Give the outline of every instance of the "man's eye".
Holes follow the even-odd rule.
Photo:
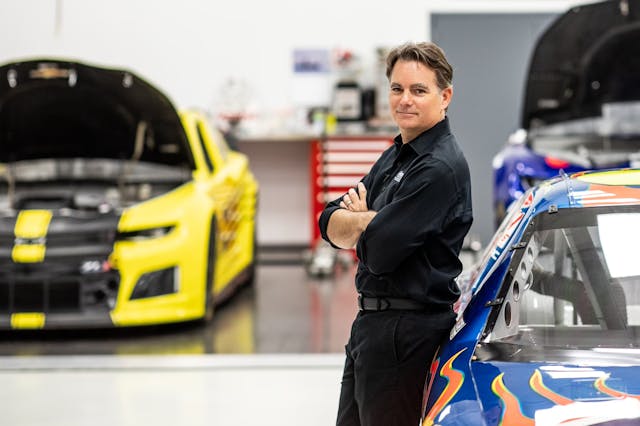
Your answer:
[[[402,89],[398,87],[392,87],[391,90],[391,92],[396,93],[401,93],[402,91]]]
[[[414,91],[413,92],[418,95],[423,95],[427,93],[428,92],[424,89],[414,89]]]

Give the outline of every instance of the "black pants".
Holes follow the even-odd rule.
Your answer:
[[[352,326],[350,339],[346,347],[346,359],[342,382],[337,421],[337,426],[417,426],[421,415],[422,397],[427,372],[437,349],[447,336],[455,321],[455,314],[451,312],[432,314],[416,311],[395,311],[389,310],[380,312],[359,312]]]

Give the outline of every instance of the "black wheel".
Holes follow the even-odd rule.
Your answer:
[[[257,234],[256,227],[254,221],[253,238],[253,251],[251,264],[248,267],[248,275],[246,280],[244,284],[247,286],[253,286],[255,282],[256,278],[257,256]]]
[[[214,216],[211,221],[210,228],[210,235],[208,243],[207,258],[207,268],[205,288],[205,311],[203,319],[204,323],[211,321],[213,318],[215,301],[213,295],[213,290],[212,292],[215,276],[216,243],[216,221]]]
[[[257,234],[257,218],[258,200],[258,196],[256,193],[255,200],[255,209],[256,213],[254,215],[253,238],[253,248],[252,261],[248,268],[248,274],[246,279],[244,285],[248,286],[252,286],[255,284],[258,253]]]

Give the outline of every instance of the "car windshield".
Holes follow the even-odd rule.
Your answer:
[[[555,213],[541,213],[533,219],[533,232],[527,234],[512,258],[506,285],[505,302],[509,307],[503,306],[490,337],[490,341],[515,343],[525,346],[587,348],[640,348],[640,263],[637,256],[637,244],[640,239],[640,205],[562,209]]]

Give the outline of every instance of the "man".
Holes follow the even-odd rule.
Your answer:
[[[452,68],[441,49],[433,43],[407,43],[392,50],[387,57],[387,76],[390,84],[389,99],[391,113],[400,131],[392,146],[384,152],[365,177],[342,197],[329,203],[319,218],[319,225],[323,238],[339,249],[355,247],[359,260],[355,281],[359,296],[360,311],[354,321],[347,347],[337,421],[338,426],[351,425],[416,426],[419,422],[423,390],[427,371],[440,343],[446,338],[456,318],[451,306],[460,295],[454,279],[463,269],[458,257],[464,238],[472,223],[471,192],[468,166],[463,154],[450,130],[446,111],[452,97]]]

